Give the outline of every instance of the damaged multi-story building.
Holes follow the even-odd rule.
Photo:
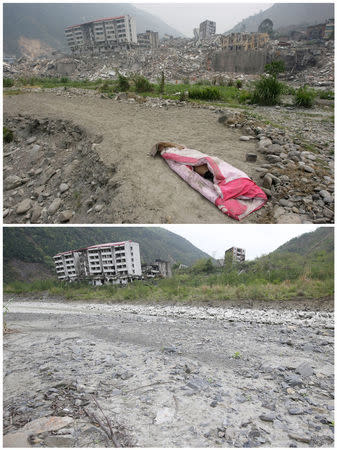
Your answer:
[[[93,21],[66,27],[65,32],[67,43],[73,53],[86,53],[88,52],[97,53],[109,51],[117,47],[129,47],[137,44],[136,24],[134,18],[128,15],[114,17],[104,18]]]
[[[120,242],[101,244],[75,250],[59,253],[53,257],[58,279],[65,281],[74,281],[89,280],[93,285],[114,284],[126,284],[134,279],[141,278],[142,273],[141,268],[140,252],[138,243],[131,241]]]
[[[227,267],[237,263],[243,263],[245,260],[245,250],[237,247],[233,247],[225,251],[224,265]]]
[[[159,36],[158,32],[155,32],[150,30],[146,30],[146,32],[137,34],[137,40],[139,47],[151,49],[154,49],[159,47]]]
[[[199,24],[199,34],[198,38],[201,40],[207,39],[216,33],[216,22],[208,20],[206,20]]]

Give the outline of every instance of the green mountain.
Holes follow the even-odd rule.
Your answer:
[[[333,280],[334,274],[334,227],[321,227],[312,232],[304,234],[298,237],[292,239],[268,255],[259,258],[249,263],[250,270],[254,273],[273,282],[288,280],[294,280],[303,277],[303,282],[308,278],[314,278],[324,280]]]
[[[321,227],[314,231],[315,232],[306,233],[298,237],[292,239],[283,245],[273,252],[274,254],[295,253],[303,256],[310,257],[314,255],[318,252],[322,252],[323,251],[333,256],[334,248],[334,231],[332,227]]]
[[[276,30],[284,27],[306,25],[313,25],[323,23],[328,19],[334,17],[334,3],[276,3],[272,6],[264,11],[244,19],[233,28],[225,33],[238,32],[257,32],[259,26],[264,19],[271,19],[273,23],[273,29]]]
[[[147,29],[158,31],[160,36],[167,34],[175,36],[183,36],[180,32],[171,27],[159,18],[153,15],[139,9],[134,4],[122,3],[4,3],[3,10],[3,29],[4,55],[22,55],[25,42],[29,45],[39,47],[39,42],[41,49],[48,47],[54,49],[67,50],[64,35],[64,27],[106,17],[111,17],[128,14],[135,17],[137,34],[143,32]]]
[[[157,227],[20,227],[4,228],[3,237],[4,282],[16,280],[28,281],[32,279],[44,278],[54,276],[53,268],[54,268],[52,257],[59,252],[86,247],[100,243],[117,242],[127,240],[132,240],[140,244],[141,261],[151,263],[157,258],[189,265],[202,258],[210,258],[207,254],[198,249],[185,239],[167,230]]]

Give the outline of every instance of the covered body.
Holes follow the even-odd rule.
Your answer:
[[[162,143],[155,144],[151,153],[154,157],[158,152],[171,168],[192,187],[213,203],[225,214],[237,220],[241,220],[251,213],[257,210],[263,206],[267,200],[266,194],[244,172],[217,158],[183,146],[171,143]],[[195,168],[206,165],[213,181],[205,178],[195,171]]]

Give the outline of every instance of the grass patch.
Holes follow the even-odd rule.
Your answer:
[[[6,88],[13,87],[14,85],[14,80],[13,80],[9,78],[4,78],[3,81],[3,87]]]

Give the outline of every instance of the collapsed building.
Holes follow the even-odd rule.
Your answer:
[[[229,72],[251,74],[256,74],[263,73],[266,64],[276,60],[280,60],[284,61],[286,70],[289,73],[300,71],[307,67],[312,67],[318,64],[318,58],[322,52],[322,48],[326,46],[324,40],[318,45],[314,46],[309,42],[301,42],[293,41],[271,40],[268,33],[233,33],[222,37],[220,50],[215,50],[211,55],[211,65],[212,69],[218,72]]]
[[[65,36],[69,47],[72,53],[101,52],[108,51],[118,47],[129,47],[133,44],[137,44],[136,24],[134,18],[128,15],[115,17],[105,18],[77,25],[73,25],[65,28]]]
[[[142,265],[142,273],[144,278],[154,278],[158,277],[165,278],[170,278],[172,275],[172,271],[170,262],[161,260],[157,258],[153,264],[146,264]]]
[[[131,241],[124,241],[122,242],[100,244],[79,249],[59,253],[53,257],[57,276],[59,280],[72,282],[75,281],[87,281],[96,286],[107,284],[124,285],[138,279],[159,277],[164,278],[172,276],[171,265],[168,261],[156,260],[154,264],[141,265],[139,243]]]

